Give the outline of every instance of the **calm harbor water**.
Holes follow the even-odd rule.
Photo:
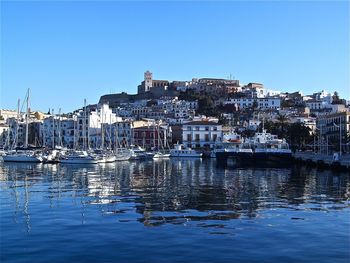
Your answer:
[[[317,170],[305,167],[294,167],[287,169],[219,169],[214,160],[171,160],[140,162],[122,162],[113,164],[92,166],[0,163],[0,262],[350,262],[350,233],[350,178],[349,174]]]

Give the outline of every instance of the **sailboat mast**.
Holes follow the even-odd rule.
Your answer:
[[[52,149],[55,149],[55,122],[54,117],[55,119],[54,110],[55,109],[52,109]]]
[[[156,132],[156,128],[155,124],[156,125],[154,120],[153,127],[153,135],[154,141],[153,139],[154,143],[154,148],[156,148],[156,136],[155,138]]]
[[[86,99],[84,99],[84,112],[83,127],[83,149],[86,150]]]
[[[116,153],[117,149],[117,130],[116,132],[117,128],[117,123],[115,123],[114,128],[114,138],[115,136],[114,150]]]
[[[58,142],[60,147],[62,147],[62,143],[61,130],[61,108],[59,108],[58,123],[58,128],[59,142]]]
[[[73,116],[73,149],[76,149],[76,122],[73,114],[72,118]]]
[[[104,149],[104,109],[102,105],[101,116],[101,149]]]
[[[110,115],[109,130],[109,150],[111,150],[112,146],[112,126],[111,115]]]
[[[17,147],[18,137],[19,124],[20,116],[20,99],[18,99],[17,112],[17,123],[16,128],[15,139],[13,143],[13,147],[15,148]]]
[[[27,148],[28,146],[28,140],[29,126],[28,122],[29,112],[29,101],[30,91],[28,88],[27,94],[26,109],[26,128],[25,139],[25,143],[24,147]]]

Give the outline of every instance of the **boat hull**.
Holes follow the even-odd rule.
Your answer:
[[[183,158],[181,157],[190,158],[200,158],[202,157],[202,153],[188,153],[182,154],[176,153],[172,153],[171,152],[170,157],[174,158],[172,157]]]
[[[61,158],[60,163],[65,164],[97,164],[98,162],[98,160],[81,159],[62,159]]]
[[[38,163],[42,162],[42,159],[40,157],[30,156],[20,156],[4,155],[6,156],[2,156],[4,162],[23,162]]]
[[[166,159],[170,157],[170,154],[155,154],[153,157],[153,159]]]
[[[268,153],[254,153],[254,160],[255,166],[262,167],[287,167],[291,165],[292,163],[292,154],[290,153],[276,153],[270,152]]]
[[[217,163],[220,165],[226,166],[228,165],[238,167],[289,167],[292,163],[292,157],[291,153],[276,153],[270,152],[268,153],[264,152],[260,153],[238,152],[216,152]]]

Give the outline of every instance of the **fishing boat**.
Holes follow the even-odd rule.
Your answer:
[[[190,148],[186,148],[184,145],[180,144],[176,144],[174,149],[171,149],[170,152],[170,157],[188,157],[197,158],[201,158],[203,154],[196,151]]]

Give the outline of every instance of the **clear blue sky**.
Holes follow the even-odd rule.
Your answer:
[[[106,1],[75,2],[63,1],[55,2],[1,1],[1,92],[0,108],[16,108],[17,97],[23,98],[28,87],[32,90],[32,109],[46,111],[50,108],[61,109],[66,112],[81,106],[85,97],[89,103],[97,103],[101,95],[112,92],[122,92],[135,93],[145,70],[152,70],[155,79],[189,80],[195,77],[227,77],[230,73],[243,83],[260,82],[267,88],[284,91],[300,91],[310,93],[325,89],[330,92],[337,91],[345,98],[350,98],[349,83],[349,2],[282,1],[256,2],[183,2],[160,2],[140,1],[128,2]]]

